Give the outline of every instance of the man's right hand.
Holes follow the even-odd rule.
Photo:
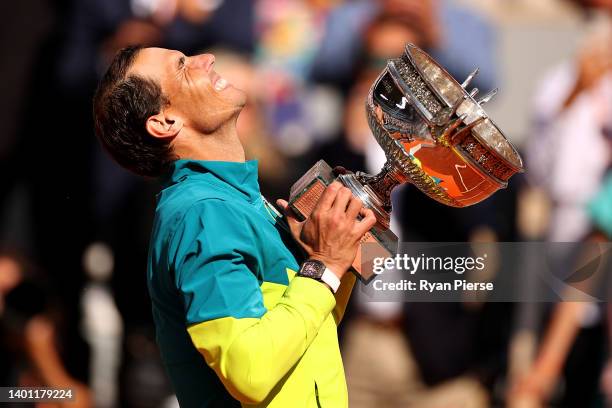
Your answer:
[[[327,187],[310,216],[304,221],[300,222],[291,211],[286,200],[277,200],[277,204],[284,210],[293,236],[306,251],[310,259],[320,260],[341,279],[352,264],[356,256],[360,241],[364,234],[374,226],[376,219],[372,210],[364,208],[362,201],[352,195],[351,191],[336,180]],[[361,220],[356,219],[358,215],[362,216]]]

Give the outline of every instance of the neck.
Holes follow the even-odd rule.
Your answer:
[[[213,132],[207,134],[196,132],[190,129],[183,129],[187,133],[179,140],[175,140],[174,149],[175,154],[181,159],[202,160],[240,162],[245,162],[245,156],[244,149],[238,135],[236,127],[236,121],[232,120],[217,129]]]

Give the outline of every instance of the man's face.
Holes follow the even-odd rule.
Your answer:
[[[145,48],[139,52],[128,74],[134,74],[149,78],[159,83],[164,94],[168,99],[170,103],[166,109],[173,115],[180,116],[185,126],[203,133],[211,133],[236,116],[246,102],[246,96],[244,92],[236,88],[214,71],[214,56],[210,54],[203,54],[189,57],[178,51],[159,48]]]

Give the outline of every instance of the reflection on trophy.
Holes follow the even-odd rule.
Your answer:
[[[401,57],[389,61],[370,89],[366,103],[366,112],[371,130],[388,159],[379,174],[371,175],[361,172],[336,175],[330,166],[322,160],[318,162],[291,187],[289,207],[302,219],[307,218],[314,208],[326,186],[337,179],[352,191],[376,215],[377,223],[361,241],[375,244],[382,256],[393,256],[397,250],[397,238],[389,228],[391,205],[390,194],[397,185],[411,183],[430,197],[444,204],[455,207],[465,207],[482,201],[501,188],[505,188],[510,177],[523,169],[521,156],[487,115],[482,106],[496,94],[496,89],[476,101],[477,89],[465,90],[478,71],[474,71],[461,85],[430,56],[410,43]],[[353,264],[354,271],[365,283],[373,277],[362,274],[361,252]]]

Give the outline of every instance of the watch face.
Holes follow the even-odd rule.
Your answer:
[[[299,275],[316,279],[320,279],[323,274],[325,270],[325,266],[322,262],[314,260],[308,260],[303,263],[299,273]]]

